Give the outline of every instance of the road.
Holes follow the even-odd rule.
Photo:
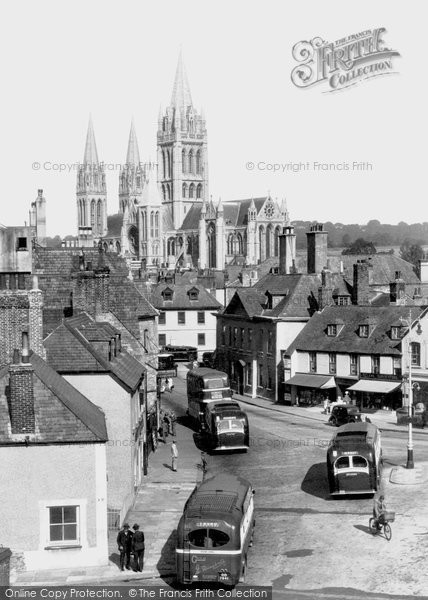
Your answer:
[[[378,536],[372,537],[368,530],[368,521],[372,512],[373,497],[331,499],[328,493],[325,467],[326,447],[333,431],[327,424],[304,417],[287,415],[246,404],[245,409],[250,419],[251,447],[247,453],[212,455],[208,458],[209,475],[226,471],[240,475],[251,481],[256,491],[256,523],[255,542],[248,557],[248,584],[273,585],[278,591],[332,588],[335,593],[346,595],[346,589],[392,594],[422,594],[428,587],[428,576],[420,577],[420,571],[428,550],[428,524],[426,518],[415,520],[415,509],[419,503],[421,514],[427,512],[424,504],[426,500],[418,486],[394,486],[388,482],[390,467],[404,463],[406,456],[406,436],[401,433],[383,433],[383,448],[385,466],[382,486],[385,491],[388,505],[398,515],[393,527],[393,538],[390,543]],[[415,434],[415,460],[426,458],[427,446],[422,435]],[[185,395],[178,392],[169,402],[179,416],[185,414]]]

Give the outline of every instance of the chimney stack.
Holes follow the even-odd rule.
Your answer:
[[[367,261],[363,260],[353,264],[353,285],[352,298],[353,304],[369,306],[369,292],[370,276],[369,271],[370,267]]]
[[[307,239],[307,274],[320,274],[322,270],[327,264],[327,244],[328,232],[323,230],[323,225],[319,223],[310,226],[310,231],[306,233]]]
[[[405,305],[405,283],[401,276],[401,272],[396,270],[395,275],[395,280],[389,284],[390,286],[390,303],[393,303],[397,305]]]
[[[283,227],[283,231],[279,238],[279,274],[283,275],[291,273],[293,270],[293,265],[295,261],[296,253],[296,236],[294,232],[294,228],[291,224]]]
[[[19,351],[14,351],[14,361],[9,367],[9,375],[10,379],[9,388],[9,406],[12,434],[27,434],[35,432],[34,396],[33,381],[33,368],[29,359],[29,348],[28,333],[23,331],[22,338],[22,354],[20,358]]]
[[[322,284],[318,289],[318,310],[322,310],[327,306],[333,305],[333,293],[332,274],[329,269],[323,269],[321,274]]]

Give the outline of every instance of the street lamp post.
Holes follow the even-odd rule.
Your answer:
[[[413,436],[413,429],[412,425],[413,409],[413,391],[412,368],[412,344],[413,340],[412,335],[412,323],[411,312],[409,309],[409,315],[408,319],[400,319],[408,328],[409,333],[408,342],[408,360],[409,364],[408,385],[408,432],[407,455],[406,469],[414,469]],[[422,332],[419,320],[416,331],[419,336]]]

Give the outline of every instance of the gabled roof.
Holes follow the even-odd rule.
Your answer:
[[[77,316],[65,319],[63,323],[48,336],[44,342],[48,363],[60,373],[110,373],[118,383],[128,391],[135,391],[140,383],[144,373],[144,366],[126,351],[122,348],[115,356],[111,356],[111,361],[94,342],[108,342],[120,332],[107,322],[97,323],[87,313],[82,313]]]
[[[259,316],[263,313],[263,305],[266,301],[266,298],[264,294],[254,288],[243,288],[236,291],[229,303],[223,311],[222,314],[227,315],[241,316],[251,318]]]
[[[223,214],[225,226],[235,227],[243,227],[247,225],[248,219],[248,211],[251,204],[253,201],[258,215],[268,197],[260,197],[260,198],[237,200],[223,202]],[[195,202],[190,208],[185,217],[182,225],[179,231],[198,230],[202,206],[202,202]]]
[[[34,388],[34,405],[36,425],[36,433],[31,436],[31,443],[66,443],[105,442],[108,438],[104,413],[54,370],[40,357],[34,353],[30,354],[30,363],[34,370],[33,382]],[[5,395],[0,393],[0,444],[11,444],[17,439],[10,435],[10,421],[8,404]],[[0,370],[0,379],[8,379],[8,366]],[[2,384],[1,389],[6,389]]]
[[[288,354],[294,351],[344,352],[342,353],[397,355],[401,355],[401,340],[391,339],[391,327],[400,317],[407,319],[411,310],[412,320],[416,319],[423,311],[423,307],[394,306],[384,307],[357,306],[334,306],[325,308],[321,313],[315,313],[287,350]],[[327,326],[335,322],[340,318],[344,324],[335,338],[327,335]],[[368,338],[359,337],[359,325],[368,323],[368,319],[372,322],[372,330]]]
[[[182,309],[191,310],[218,310],[221,306],[214,296],[207,291],[203,286],[191,284],[183,284],[161,283],[155,286],[152,291],[151,300],[156,309],[163,310],[178,310]],[[168,289],[173,290],[173,295],[172,300],[164,301],[163,292]],[[197,300],[191,300],[189,292],[195,290],[199,291]]]

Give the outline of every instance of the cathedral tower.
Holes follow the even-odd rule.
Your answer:
[[[145,165],[145,173],[146,179],[144,185],[139,213],[140,249],[140,256],[147,266],[161,263],[163,259],[162,224],[162,202],[158,184],[158,178],[157,165],[153,163],[149,163]]]
[[[106,188],[104,168],[103,164],[99,162],[98,157],[94,133],[92,119],[90,118],[88,127],[84,157],[83,162],[79,167],[77,178],[77,204],[79,237],[82,243],[86,240],[89,244],[91,238],[95,241],[105,236],[107,232],[107,221]]]
[[[191,205],[195,202],[201,202],[208,199],[208,175],[207,134],[204,116],[196,111],[192,102],[189,84],[180,52],[170,105],[164,112],[160,112],[159,116],[157,140],[158,144],[158,163],[159,167],[158,180],[164,206],[170,211],[175,229],[179,229]]]
[[[124,213],[127,206],[132,220],[132,212],[136,213],[136,207],[141,201],[144,178],[143,167],[140,158],[137,138],[133,120],[132,122],[129,137],[127,154],[126,159],[126,163],[121,168],[119,179],[119,212]]]

